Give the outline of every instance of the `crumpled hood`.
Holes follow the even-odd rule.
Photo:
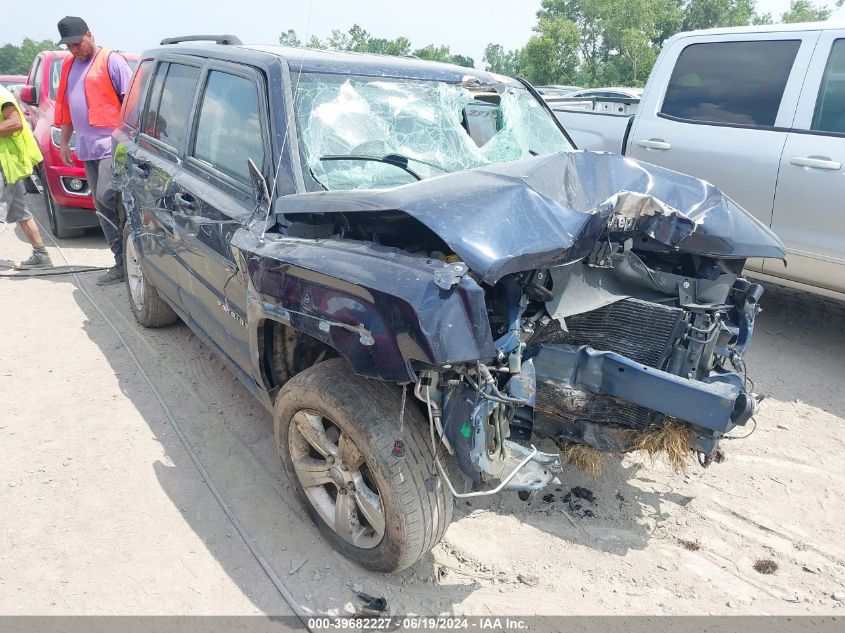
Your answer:
[[[486,283],[493,284],[506,274],[572,262],[588,255],[606,228],[613,230],[636,230],[669,250],[725,258],[785,258],[785,247],[773,232],[716,188],[705,181],[615,154],[577,151],[537,157],[449,174],[392,189],[331,191],[289,195],[277,200],[277,214],[402,211],[431,229]]]

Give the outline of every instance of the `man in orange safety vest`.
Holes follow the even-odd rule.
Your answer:
[[[100,285],[122,282],[124,278],[123,248],[117,209],[117,193],[112,187],[112,132],[118,125],[122,101],[130,83],[131,70],[126,60],[120,53],[97,46],[85,21],[78,17],[68,16],[59,21],[60,44],[66,44],[71,55],[65,59],[57,92],[54,123],[61,128],[60,139],[60,152],[63,162],[69,166],[73,165],[70,145],[74,131],[76,136],[75,154],[84,163],[86,175],[103,232],[115,258],[115,266],[96,281]]]

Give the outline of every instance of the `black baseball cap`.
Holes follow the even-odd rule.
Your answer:
[[[82,38],[89,30],[88,26],[82,18],[73,16],[67,16],[58,21],[58,28],[61,38],[58,44],[76,44],[80,42]]]

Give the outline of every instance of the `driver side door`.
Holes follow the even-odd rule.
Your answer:
[[[206,67],[200,87],[199,98],[192,127],[193,131],[181,177],[174,182],[171,209],[184,266],[181,281],[188,314],[210,336],[223,352],[246,372],[250,373],[250,349],[247,324],[245,272],[238,269],[230,248],[231,237],[250,217],[256,208],[247,160],[251,158],[267,179],[270,164],[268,112],[262,75],[245,66],[213,61]]]

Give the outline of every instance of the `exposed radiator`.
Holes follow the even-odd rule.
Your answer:
[[[632,298],[628,298],[590,312],[566,317],[567,332],[561,329],[557,321],[551,321],[546,328],[531,339],[529,346],[544,343],[563,343],[576,346],[587,345],[599,351],[611,351],[652,367],[661,369],[681,331],[684,310]]]
[[[553,321],[529,341],[528,345],[561,343],[576,346],[587,345],[596,350],[615,352],[645,365],[662,369],[674,345],[684,329],[684,310],[631,298],[628,298],[590,312],[571,316],[566,319],[568,332],[561,329],[557,321]],[[537,386],[536,409],[560,425],[553,434],[570,438],[573,442],[584,435],[583,427],[584,423],[613,425],[633,429],[645,429],[659,422],[663,416],[650,410],[603,395],[584,392],[557,384],[540,382]]]

